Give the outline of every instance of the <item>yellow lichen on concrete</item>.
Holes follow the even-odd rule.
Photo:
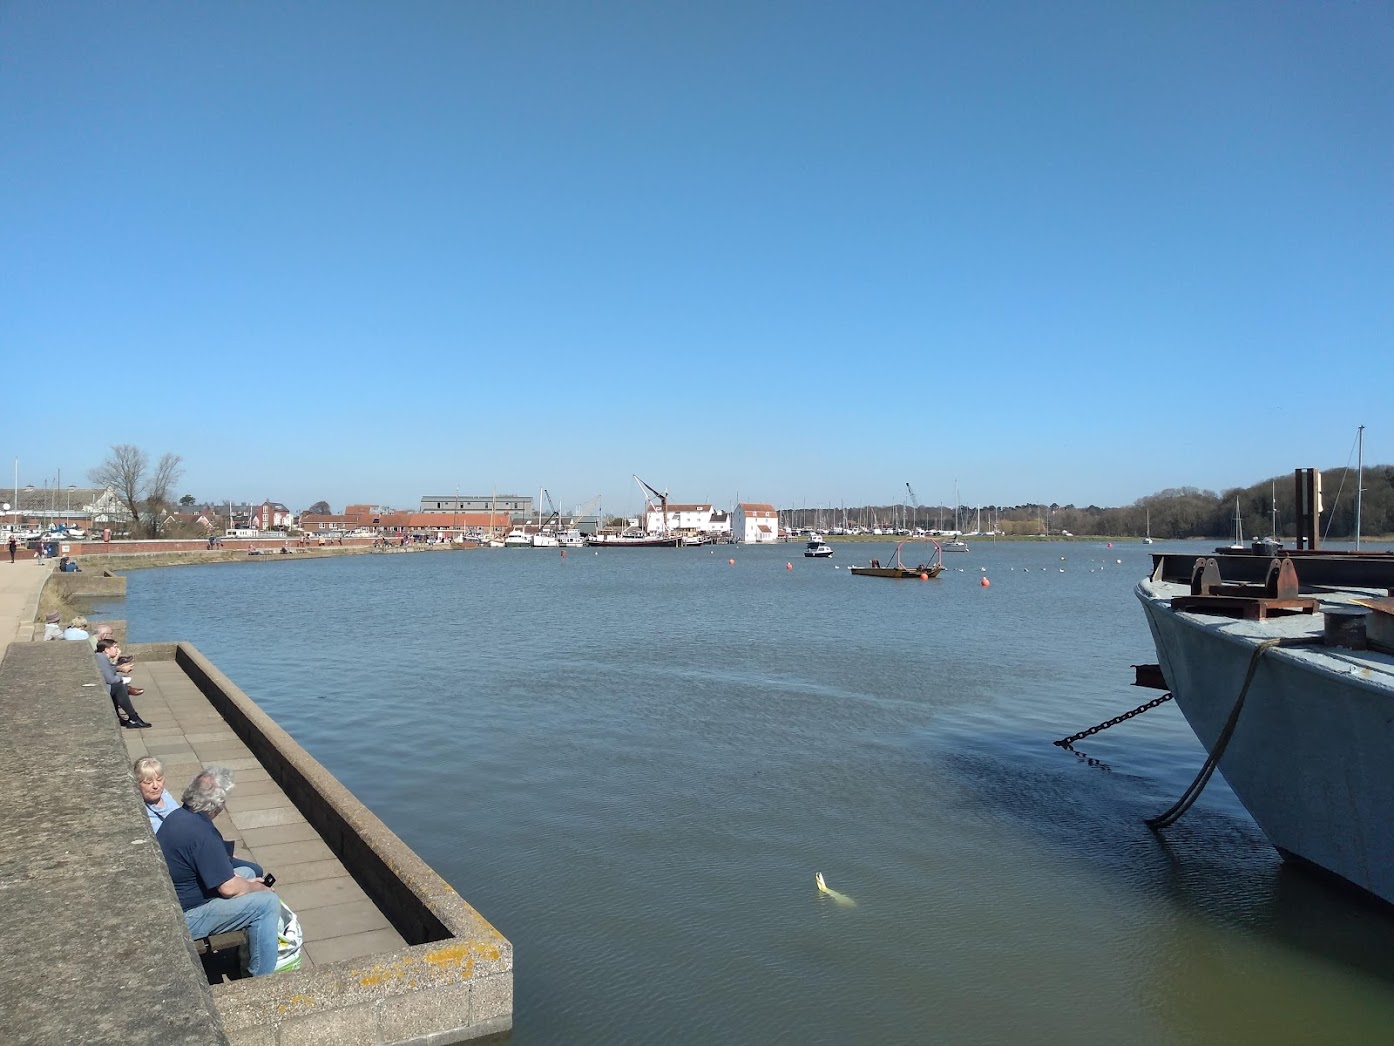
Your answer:
[[[301,994],[297,994],[290,997],[289,1001],[277,1005],[277,1011],[283,1014],[290,1013],[292,1009],[299,1010],[307,1009],[317,1005],[316,1001],[313,997]]]
[[[410,976],[410,972],[404,968],[410,965],[415,961],[409,956],[404,956],[389,964],[375,964],[365,972],[353,971],[354,975],[358,975],[359,983],[364,987],[375,987],[393,981],[400,981]]]

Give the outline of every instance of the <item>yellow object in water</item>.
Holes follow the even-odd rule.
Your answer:
[[[855,901],[846,895],[828,887],[821,872],[815,872],[815,882],[819,892],[829,897],[837,904],[850,907],[856,905]]]

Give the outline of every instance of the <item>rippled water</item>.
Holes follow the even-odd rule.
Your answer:
[[[852,578],[848,563],[890,555],[890,546],[837,544],[833,561],[796,560],[801,547],[580,551],[504,550],[229,564],[132,572],[128,598],[106,612],[127,617],[132,641],[187,639],[200,647],[515,943],[515,1036],[519,1042],[1354,1042],[1386,1038],[1394,1020],[1393,919],[1284,867],[1218,777],[1195,808],[1160,840],[1141,824],[1184,790],[1204,755],[1171,704],[1088,740],[1076,756],[1049,743],[1156,696],[1129,686],[1132,663],[1156,661],[1132,587],[1150,565],[1144,546],[1003,543],[945,556],[951,570],[934,582]],[[814,891],[815,870],[857,904],[841,907]]]

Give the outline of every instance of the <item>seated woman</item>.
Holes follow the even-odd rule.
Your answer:
[[[151,823],[152,830],[157,834],[166,816],[182,805],[165,788],[163,769],[162,764],[158,758],[151,756],[145,756],[136,760],[132,766],[138,788],[145,803],[145,809]]]

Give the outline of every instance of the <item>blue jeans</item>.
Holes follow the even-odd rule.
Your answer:
[[[277,959],[280,900],[272,890],[251,892],[230,898],[217,897],[184,912],[192,936],[197,939],[220,933],[246,928],[248,933],[249,955],[248,971],[254,976],[273,973]]]

